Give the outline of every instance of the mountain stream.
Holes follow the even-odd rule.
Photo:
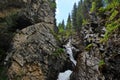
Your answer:
[[[71,44],[71,39],[69,39],[69,41],[65,46],[66,51],[69,56],[70,60],[72,61],[75,66],[76,66],[76,60],[74,59],[72,49],[74,48]],[[70,76],[72,73],[72,71],[71,70],[67,70],[64,72],[60,72],[58,76],[58,79],[56,80],[70,80]]]

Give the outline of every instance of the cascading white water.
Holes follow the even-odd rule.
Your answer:
[[[57,80],[69,80],[70,78],[71,73],[72,75],[72,71],[70,70],[66,70],[65,72],[61,73],[60,72]]]
[[[67,53],[68,54],[70,59],[73,63],[75,66],[76,64],[76,60],[74,59],[72,50],[73,48],[71,44],[71,39],[69,39],[69,41],[65,46]],[[58,78],[57,80],[69,80],[70,78],[71,73],[72,75],[72,71],[71,70],[67,70],[64,72],[59,73]]]
[[[67,53],[68,54],[69,54],[70,61],[71,60],[74,64],[75,66],[76,64],[76,60],[74,59],[72,50],[73,48],[71,44],[71,39],[69,39],[69,41],[65,46]]]

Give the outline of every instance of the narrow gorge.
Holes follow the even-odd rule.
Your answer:
[[[120,5],[119,0],[115,0],[108,1],[110,0],[80,0],[78,4],[73,6],[72,13],[68,17],[66,24],[63,22],[57,25],[55,16],[56,8],[56,0],[0,0],[0,80],[119,80],[120,78]]]
[[[74,65],[75,66],[76,66],[76,62],[77,63],[73,56],[73,52],[72,51],[74,47],[71,45],[71,40],[70,38],[68,42],[65,46],[64,44],[66,51],[66,52],[68,55],[70,60],[71,60]],[[60,72],[58,76],[58,79],[56,80],[70,80],[70,75],[71,75],[73,71],[69,70],[64,71],[66,72]]]

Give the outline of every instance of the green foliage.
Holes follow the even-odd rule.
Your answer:
[[[63,48],[60,48],[56,49],[53,53],[53,55],[57,57],[58,55],[59,57],[59,55],[64,53],[64,49]]]
[[[50,5],[51,9],[55,10],[56,8],[56,4],[55,0],[51,0],[53,1],[49,0]]]
[[[74,29],[77,25],[76,19],[77,15],[76,12],[77,14],[77,7],[76,2],[73,7],[72,14],[72,24]]]
[[[82,23],[84,16],[86,13],[84,13],[85,8],[84,10],[82,9],[84,6],[82,2],[79,2],[76,15],[78,15],[76,17],[76,21],[77,27],[76,25],[75,30],[79,33],[81,29],[82,25]]]
[[[105,8],[105,11],[110,11],[108,10],[113,9],[117,7],[118,5],[119,7],[119,2],[115,1],[112,1],[112,2],[108,4]]]
[[[88,50],[90,50],[93,46],[92,42],[91,44],[87,45],[85,49]]]
[[[11,10],[11,11],[7,13],[3,16],[2,15],[2,20],[0,22],[0,63],[1,61],[0,70],[0,80],[8,80],[7,73],[7,68],[4,66],[3,65],[4,60],[6,56],[6,52],[10,47],[11,41],[13,38],[14,34],[15,33],[8,30],[15,25],[15,18],[18,18],[16,17],[17,11]]]
[[[61,43],[60,38],[59,36],[61,36],[57,33],[56,33],[52,30],[50,31],[53,36],[54,36],[58,43]]]
[[[63,22],[58,24],[58,28],[57,39],[59,39],[59,42],[62,43],[66,37],[66,34],[64,21],[61,21]]]
[[[89,16],[89,12],[91,9],[91,12],[98,10],[102,5],[103,7],[103,3],[102,0],[80,0],[78,4],[78,6],[75,4],[74,4],[72,12],[72,21],[73,29],[79,34],[80,31],[82,26],[88,23]]]
[[[96,10],[97,10],[101,7],[103,7],[103,3],[104,5],[103,0],[91,0],[96,3]]]
[[[51,8],[54,9],[56,8],[56,3],[51,3]]]
[[[6,71],[5,68],[5,67],[0,66],[0,80],[8,80],[8,76],[7,78],[6,73],[5,71]]]
[[[82,25],[85,25],[89,23],[89,21],[87,19],[83,19]]]
[[[57,40],[58,41],[60,41],[57,43],[63,44],[73,33],[72,25],[70,16],[69,14],[66,26],[65,27],[64,19],[61,24],[60,22],[58,25],[58,33],[55,34],[54,32],[53,34]]]
[[[84,17],[86,17],[86,6],[85,8],[84,4],[82,0],[80,2],[79,0],[78,7],[75,3],[72,11],[72,19],[71,17],[72,21],[72,25],[74,30],[78,33],[79,33],[82,26],[82,22]]]
[[[106,5],[116,3],[120,3],[120,0],[104,0],[105,4],[108,4]]]
[[[109,20],[113,20],[116,16],[118,13],[118,11],[116,10],[114,10],[109,19]]]
[[[53,31],[50,32],[54,35],[55,39],[59,42],[57,43],[60,44],[64,43],[64,41],[66,38],[66,34],[64,21],[61,22],[63,23],[59,23],[58,26],[58,32],[56,33]]]
[[[120,0],[116,0],[114,1],[109,2],[109,4],[107,4],[107,6],[103,8],[103,7],[99,9],[99,12],[102,13],[106,13],[106,12],[110,14],[111,15],[109,18],[109,15],[107,15],[106,22],[105,21],[106,30],[103,40],[102,38],[100,42],[106,42],[115,30],[119,28],[120,26],[119,21],[120,23],[120,19],[116,17],[119,15],[119,11],[116,9],[119,8],[120,5],[118,4],[120,4],[119,1]]]
[[[64,33],[65,32],[65,28],[64,19],[61,24],[60,22],[58,25],[59,33]]]
[[[101,39],[101,42],[106,42],[109,38],[112,33],[117,29],[120,28],[120,24],[119,23],[120,19],[119,19],[115,21],[110,23],[106,23],[106,28],[107,32],[106,30],[105,35],[103,39]]]
[[[20,9],[14,9],[13,7],[13,11],[11,8],[9,12],[7,11],[3,12],[2,14],[3,16],[1,16],[0,24],[0,28],[2,31],[1,27],[2,28],[5,30],[13,32],[14,31],[18,28],[18,24],[17,20],[19,19],[20,15],[19,16]],[[19,25],[21,25],[20,23]],[[5,15],[3,15],[3,14],[4,14]]]
[[[66,37],[70,37],[73,33],[72,24],[70,13],[67,20],[66,31]]]
[[[5,17],[5,22],[7,23],[8,27],[13,27],[17,25],[16,21],[18,18],[18,12],[14,12],[16,13],[11,13],[11,14]]]
[[[105,64],[104,60],[100,60],[99,65],[99,67],[102,67],[104,64],[105,66]]]
[[[92,12],[96,11],[96,2],[92,2],[92,6],[90,10]]]

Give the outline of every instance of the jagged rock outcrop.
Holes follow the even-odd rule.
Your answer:
[[[77,59],[77,65],[75,69],[75,72],[73,72],[71,80],[75,79],[76,80],[96,80],[98,79],[100,75],[99,68],[99,63],[101,59],[100,48],[101,47],[102,50],[103,48],[102,46],[104,45],[100,45],[100,47],[99,47],[98,43],[99,45],[99,41],[101,37],[101,35],[104,35],[100,33],[102,31],[103,33],[104,31],[101,27],[101,29],[99,28],[100,24],[95,23],[97,22],[92,22],[91,24],[87,24],[87,25],[83,27],[81,33],[84,39],[83,40],[84,46],[88,46],[85,48],[86,47],[82,48],[87,50],[82,50],[81,54],[80,52]],[[99,32],[95,30],[99,30],[100,32]],[[97,24],[98,26],[95,25]]]
[[[23,13],[22,16],[24,15],[26,17],[31,20],[32,23],[44,22],[48,23],[52,23],[53,24],[55,20],[54,16],[55,17],[54,11],[55,7],[53,8],[50,6],[53,4],[50,4],[50,0],[32,0],[30,1],[26,1],[26,7],[24,11],[23,9],[24,13],[22,12]],[[53,3],[52,0],[51,2]]]
[[[12,14],[16,14],[17,16],[16,22],[15,22],[17,29],[21,29],[28,26],[36,23],[43,22],[54,24],[55,24],[55,14],[54,14],[56,6],[55,5],[55,1],[53,0],[54,1],[46,0],[3,0],[5,1],[0,1],[0,12],[1,10],[0,15],[0,19],[5,18],[3,17],[8,16]],[[51,27],[51,30],[53,27],[55,26]]]
[[[8,73],[9,79],[12,80],[20,79],[21,80],[56,80],[57,78],[58,72],[63,69],[64,64],[66,61],[67,57],[64,53],[63,55],[64,52],[59,50],[60,48],[57,46],[56,41],[53,36],[50,32],[49,26],[50,27],[54,26],[53,25],[44,23],[40,23],[33,25],[23,29],[16,34],[13,40],[12,47],[11,51],[6,59],[6,60],[10,60],[11,65],[9,66]]]
[[[120,51],[119,53],[120,47],[119,43],[120,41],[120,34],[119,27],[116,31],[112,32],[111,37],[110,35],[108,41],[102,42],[103,37],[104,38],[106,30],[105,23],[105,16],[103,19],[100,17],[96,16],[96,14],[92,14],[91,12],[90,17],[91,17],[90,22],[82,27],[81,34],[80,34],[83,38],[83,45],[80,46],[84,47],[83,46],[85,47],[81,49],[83,49],[82,52],[79,53],[77,57],[77,64],[75,69],[71,76],[71,80],[119,80],[120,76],[120,63],[119,65],[120,57]]]
[[[119,80],[120,78],[120,74],[119,76],[120,72],[120,27],[119,29],[115,31],[108,41],[107,44],[105,52],[104,56],[105,54],[105,59],[104,57],[105,61],[105,65],[100,69],[102,74],[105,76],[105,80],[111,80],[111,79],[115,80]]]
[[[34,24],[41,22],[45,22],[51,24],[53,24],[53,26],[49,27],[53,30],[54,27],[55,29],[55,10],[56,6],[54,5],[56,5],[54,0],[50,1],[52,0],[0,0],[0,48],[4,50],[6,52],[10,46],[10,44],[14,35],[14,32],[15,34],[16,30],[20,30]]]
[[[65,53],[63,49],[58,46],[56,40],[52,34],[53,33],[51,33],[55,26],[55,12],[54,14],[55,9],[55,5],[54,0],[13,0],[4,0],[6,1],[1,1],[0,4],[4,5],[3,12],[1,13],[2,15],[4,13],[4,9],[9,10],[9,8],[14,9],[18,9],[14,11],[17,12],[17,18],[15,19],[15,23],[17,23],[13,29],[14,29],[15,34],[12,40],[10,48],[7,54],[7,56],[5,60],[5,64],[8,65],[8,79],[11,80],[18,80],[16,79],[23,80],[56,80],[57,78],[58,73],[61,71],[65,71],[67,67],[67,69],[72,68],[66,65],[66,63],[71,64],[70,60],[68,60],[68,57]]]

